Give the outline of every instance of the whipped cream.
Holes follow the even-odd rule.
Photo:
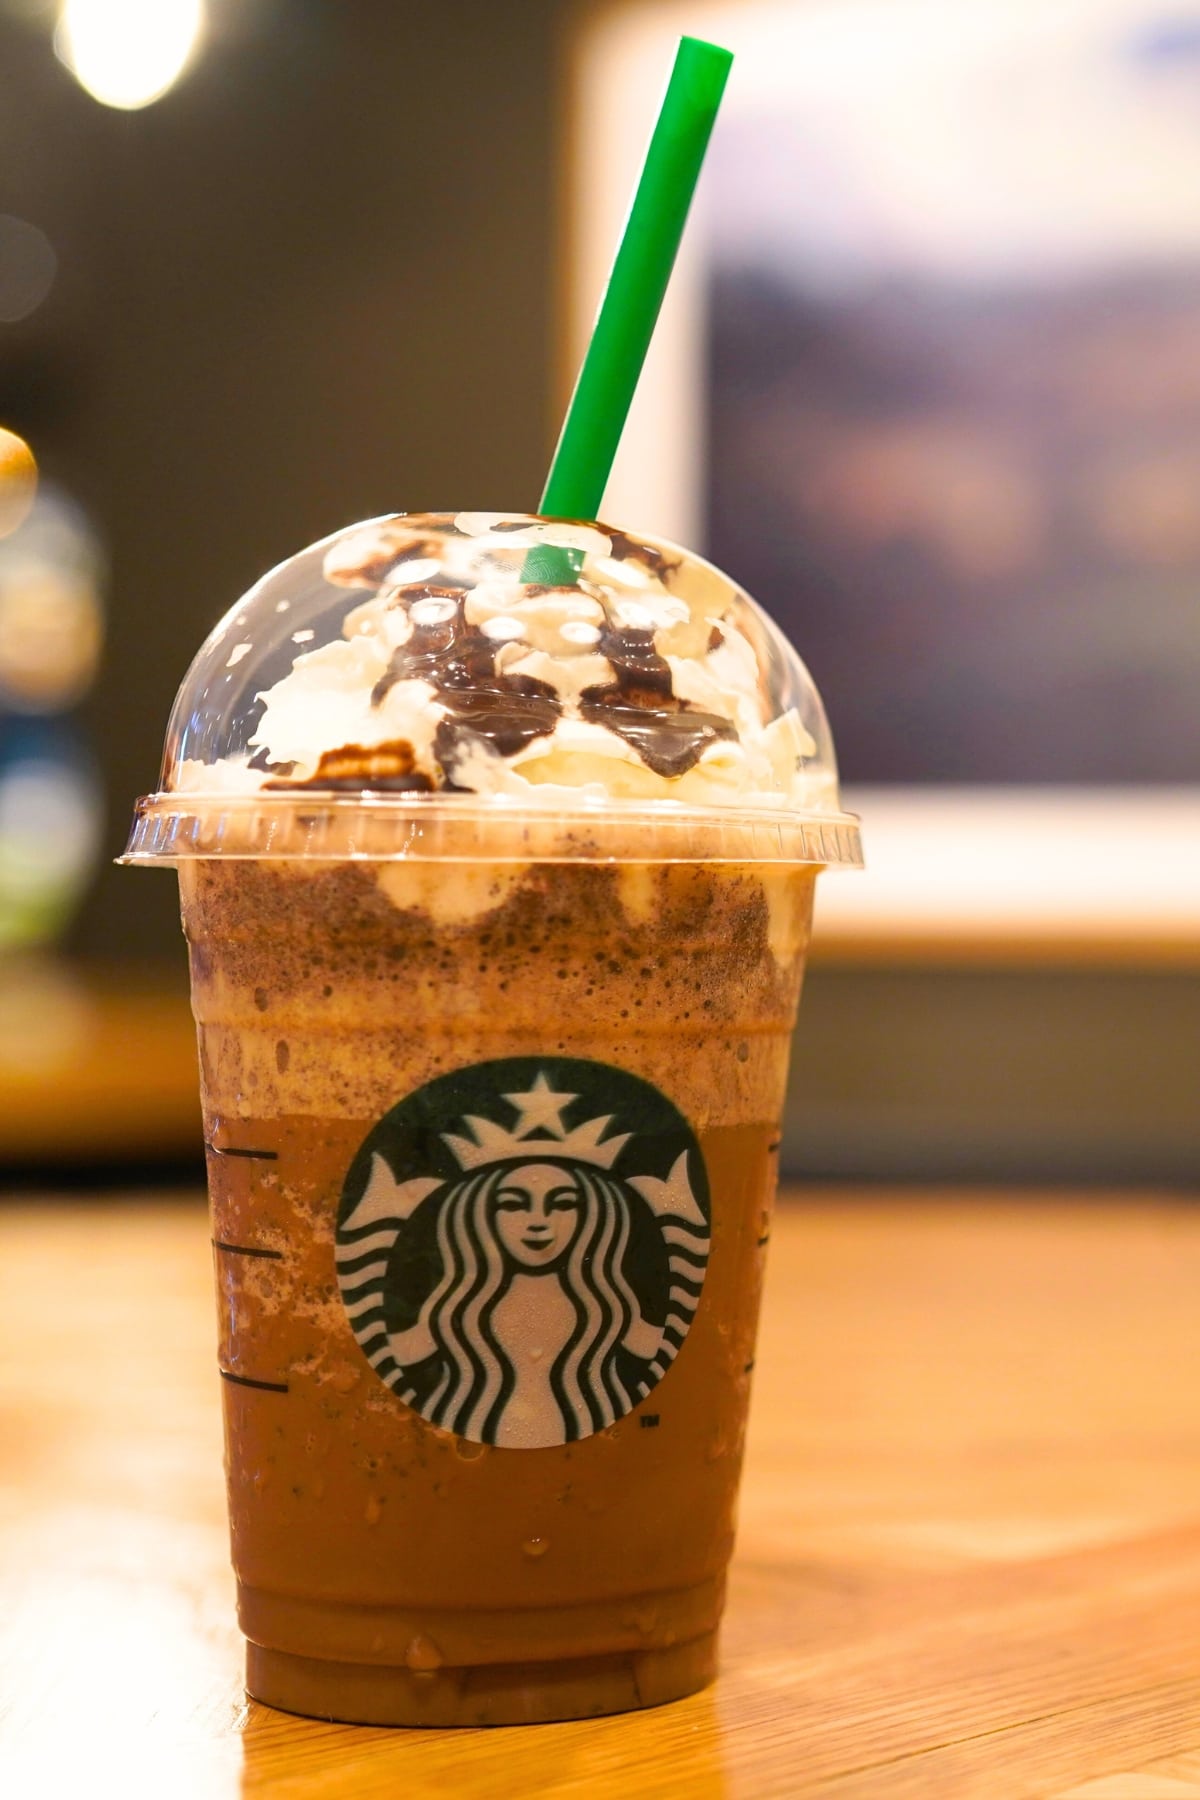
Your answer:
[[[477,514],[398,515],[341,533],[325,550],[321,569],[326,594],[346,593],[345,609],[324,606],[316,636],[338,633],[295,655],[289,672],[256,693],[261,710],[244,754],[213,763],[182,759],[174,786],[199,792],[317,791],[455,792],[534,803],[671,799],[690,806],[837,807],[834,769],[794,707],[783,705],[772,687],[787,684],[789,652],[755,606],[713,568],[669,548],[602,527]]]

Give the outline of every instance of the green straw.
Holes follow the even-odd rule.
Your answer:
[[[686,35],[680,41],[674,66],[540,502],[542,516],[587,521],[597,518],[622,432],[668,284],[730,68],[733,53]],[[525,580],[564,580],[563,551],[548,556],[548,549],[531,551],[524,570]]]

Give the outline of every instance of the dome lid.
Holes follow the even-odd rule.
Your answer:
[[[179,691],[168,728],[160,790],[140,802],[126,860],[178,860],[181,856],[506,856],[601,857],[624,856],[860,863],[856,821],[840,811],[833,744],[819,695],[803,663],[762,609],[709,563],[664,541],[597,524],[572,524],[520,514],[395,514],[344,529],[277,566],[231,609],[204,643]]]

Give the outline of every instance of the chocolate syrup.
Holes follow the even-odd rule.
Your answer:
[[[627,742],[650,769],[666,778],[687,773],[712,743],[737,736],[730,720],[695,708],[674,694],[669,663],[655,650],[653,630],[611,627],[602,637],[599,649],[614,668],[614,684],[586,689],[581,698],[581,716],[589,722],[601,724]]]
[[[597,649],[612,665],[621,699],[633,704],[648,707],[675,703],[670,666],[655,648],[653,629],[609,627],[602,636]]]
[[[638,541],[622,531],[604,525],[603,530],[610,540],[612,557],[620,561],[629,560],[638,564],[660,579],[667,586],[667,576],[679,566],[679,559],[669,556],[651,545]]]
[[[444,580],[436,584],[409,584],[387,596],[388,606],[405,608],[412,628],[408,640],[393,651],[388,668],[372,690],[372,707],[380,707],[396,683],[421,680],[431,687],[445,714],[437,726],[432,750],[445,785],[454,790],[453,769],[464,751],[480,744],[500,756],[512,757],[536,739],[553,733],[563,712],[563,702],[550,683],[496,669],[498,644],[466,619],[465,602],[470,590]],[[612,667],[613,681],[586,689],[579,702],[582,719],[605,727],[631,746],[648,768],[665,777],[679,776],[694,766],[710,744],[737,736],[730,720],[697,708],[674,693],[670,665],[655,647],[654,630],[608,625],[596,648]],[[364,791],[429,791],[435,781],[416,769],[413,747],[401,739],[375,746],[348,745],[323,756],[316,772],[304,781],[289,780],[281,767],[268,785],[273,790]],[[665,564],[660,554],[618,534],[624,554]],[[577,594],[575,587],[533,583],[524,588],[530,597]]]
[[[410,638],[393,652],[388,669],[372,691],[372,706],[380,706],[393,686],[404,680],[423,680],[438,690],[441,699],[443,689],[460,690],[495,684],[497,680],[494,664],[496,645],[464,620],[465,589],[429,584],[400,588],[390,600],[391,605],[403,605],[412,617],[412,607],[422,602],[441,602],[448,609],[446,618],[423,623],[413,618]]]
[[[437,727],[433,753],[444,769],[475,741],[481,741],[505,757],[514,755],[538,737],[552,733],[562,712],[554,690],[525,693],[511,689],[499,692],[482,691],[455,695],[443,691],[439,696],[449,710]],[[529,689],[543,689],[544,684],[529,681]]]
[[[481,741],[500,754],[511,756],[539,736],[552,733],[561,715],[561,704],[552,686],[531,678],[503,673],[495,668],[496,643],[465,620],[463,590],[442,585],[401,589],[395,599],[411,608],[421,601],[452,603],[455,610],[445,618],[425,623],[414,619],[411,638],[394,652],[388,670],[373,690],[372,705],[380,705],[395,682],[421,679],[432,686],[446,713],[435,735],[434,754],[444,772],[473,741]]]
[[[589,722],[601,724],[626,741],[650,769],[666,778],[682,775],[693,767],[710,744],[735,737],[735,728],[728,719],[691,708],[687,702],[674,701],[679,711],[651,712],[639,705],[622,705],[619,700],[603,697],[617,690],[590,690],[592,700],[585,694],[581,704],[581,716]]]
[[[436,514],[408,514],[383,522],[373,534],[357,533],[349,546],[360,537],[374,548],[364,547],[359,559],[353,564],[340,567],[332,578],[335,585],[378,588],[385,584],[388,576],[399,562],[416,558],[440,559],[444,546],[439,534],[445,524]]]
[[[414,747],[406,740],[397,739],[369,746],[348,744],[323,754],[313,776],[296,781],[276,773],[276,778],[265,784],[266,791],[362,792],[367,791],[428,792],[433,785],[429,777],[416,769]]]

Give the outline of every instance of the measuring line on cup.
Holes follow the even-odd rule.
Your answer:
[[[240,1244],[215,1237],[211,1240],[215,1251],[232,1256],[269,1261],[284,1261],[284,1255],[281,1251],[255,1245]],[[205,1147],[216,1156],[265,1161],[278,1161],[278,1154],[276,1150],[250,1146],[222,1146],[210,1140]],[[218,1364],[218,1372],[223,1380],[237,1386],[260,1391],[285,1394],[289,1392],[289,1383],[248,1377],[226,1369]]]
[[[219,1373],[222,1379],[233,1384],[252,1389],[281,1393],[289,1393],[289,1387],[287,1383],[274,1382],[242,1376],[219,1367]]]
[[[766,1147],[768,1156],[778,1155],[782,1145],[782,1138],[777,1138]],[[763,1248],[770,1242],[770,1231],[768,1230],[757,1238],[756,1247]],[[753,1367],[752,1362],[748,1367],[746,1372]]]

